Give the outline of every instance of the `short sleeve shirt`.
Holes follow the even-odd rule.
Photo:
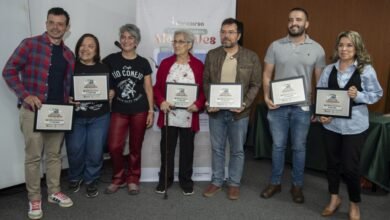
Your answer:
[[[131,60],[124,58],[120,52],[118,53],[112,54],[106,57],[103,62],[109,66],[111,72],[110,75],[110,82],[112,86],[115,91],[115,96],[112,102],[112,112],[116,112],[126,114],[132,114],[136,113],[145,112],[149,110],[149,105],[144,87],[144,77],[151,74],[152,70],[148,61],[144,58],[138,55],[137,57]]]
[[[308,102],[304,104],[306,105],[310,104],[311,94],[311,85],[313,72],[315,68],[324,68],[326,64],[325,63],[325,53],[322,47],[318,43],[311,39],[306,35],[305,41],[301,44],[297,45],[290,41],[288,37],[283,38],[275,41],[270,45],[267,51],[264,61],[269,64],[275,64],[275,74],[274,79],[277,80],[294,77],[303,76],[304,78],[307,94],[307,98]]]

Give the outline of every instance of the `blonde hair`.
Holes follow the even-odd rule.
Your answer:
[[[333,62],[335,62],[339,60],[338,51],[338,46],[340,42],[341,38],[345,37],[351,40],[355,48],[356,54],[355,53],[355,58],[357,61],[357,68],[362,74],[365,65],[372,64],[372,60],[365,47],[363,40],[361,36],[358,32],[354,31],[344,31],[339,34],[336,40],[335,50],[333,56]]]

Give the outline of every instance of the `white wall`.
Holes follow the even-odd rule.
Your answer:
[[[1,99],[0,109],[0,189],[12,185],[19,184],[24,182],[24,142],[19,127],[18,110],[16,106],[17,102],[17,98],[11,90],[10,91],[4,81],[5,80],[0,80],[0,101]],[[23,38],[30,35],[30,31],[28,13],[28,0],[11,0],[13,1],[0,0],[0,49],[0,68],[2,70],[10,55]]]

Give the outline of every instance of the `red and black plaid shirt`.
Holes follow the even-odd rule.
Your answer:
[[[15,50],[7,62],[3,70],[3,76],[6,82],[11,89],[14,90],[21,103],[27,96],[32,95],[37,96],[43,103],[46,101],[48,89],[48,75],[51,63],[51,57],[52,45],[46,32],[45,34],[24,39]],[[61,42],[63,49],[63,54],[67,64],[64,83],[64,100],[67,102],[69,94],[72,74],[74,69],[74,65],[75,61],[74,56],[70,49]]]

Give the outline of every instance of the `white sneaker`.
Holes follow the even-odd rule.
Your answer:
[[[73,205],[73,201],[67,196],[64,193],[60,192],[56,192],[58,193],[51,194],[48,198],[48,202],[52,203],[56,203],[57,204],[61,207],[71,207]]]
[[[43,215],[43,213],[41,207],[41,200],[36,200],[32,201],[29,201],[29,206],[28,217],[31,219],[41,219]]]

